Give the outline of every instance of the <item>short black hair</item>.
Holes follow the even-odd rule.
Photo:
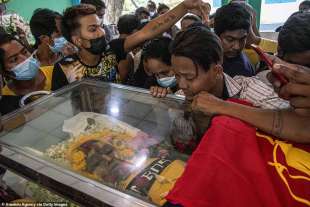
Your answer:
[[[216,64],[222,62],[223,56],[223,51],[219,37],[209,30],[208,28],[200,26],[191,27],[184,31],[178,33],[175,39],[172,43],[170,49],[172,55],[186,57],[192,60],[197,68],[199,64],[207,72],[210,68],[211,64]]]
[[[171,54],[169,50],[169,47],[172,40],[170,38],[164,37],[159,37],[161,38],[154,39],[149,41],[144,44],[142,51],[142,60],[146,60],[152,58],[157,59],[163,62],[168,65],[171,65]]]
[[[92,5],[96,7],[96,10],[105,9],[106,9],[106,7],[105,3],[101,0],[81,0],[81,4],[88,4]]]
[[[43,35],[49,36],[50,37],[53,33],[54,32],[61,32],[57,30],[56,22],[56,18],[59,17],[60,19],[61,15],[61,14],[55,11],[45,8],[44,9],[40,8],[35,10],[30,20],[30,26],[31,32],[34,37],[36,41],[36,45],[39,44],[39,38]]]
[[[306,0],[302,2],[301,2],[299,6],[299,10],[301,10],[302,7],[305,7],[306,9],[310,9],[310,0]]]
[[[154,1],[150,0],[147,2],[147,5],[149,5],[154,8],[156,9],[156,3]]]
[[[94,14],[96,14],[96,9],[94,6],[87,4],[80,4],[67,8],[65,11],[63,15],[61,28],[63,36],[64,36],[67,41],[72,42],[71,36],[76,30],[80,28],[81,24],[80,26],[79,19],[82,17]]]
[[[239,4],[234,3],[232,4],[228,4],[218,9],[216,12],[214,20],[214,30],[217,35],[220,36],[223,32],[228,31],[232,31],[240,29],[245,29],[243,30],[249,31],[249,30],[251,26],[251,16],[249,12],[243,6]]]
[[[119,19],[117,25],[118,30],[120,34],[129,34],[133,33],[134,30],[138,29],[138,28],[140,24],[139,20],[138,20],[137,16],[130,14],[126,14],[128,15],[122,15]]]
[[[289,18],[284,24],[281,29],[278,37],[278,41],[279,47],[281,52],[285,54],[289,53],[293,53],[309,51],[310,49],[310,13],[308,12],[297,12],[292,15]]]
[[[161,11],[166,9],[170,10],[170,8],[165,4],[159,3],[157,10],[157,13],[160,13]]]
[[[198,16],[193,14],[189,14],[189,15],[184,16],[181,21],[181,22],[185,20],[191,20],[195,22],[202,22],[202,19]]]
[[[24,46],[21,42],[12,35],[7,33],[1,33],[0,36],[0,47],[5,44],[10,43],[10,42],[15,40],[16,41],[20,43],[20,44]],[[4,58],[5,56],[5,52],[1,47],[0,50],[0,73],[3,73],[5,69],[5,63],[4,65],[5,60]]]
[[[141,15],[143,13],[148,15],[149,17],[150,15],[150,14],[146,8],[144,7],[140,7],[136,9],[135,14],[137,16]]]

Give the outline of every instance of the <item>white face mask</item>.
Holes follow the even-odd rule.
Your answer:
[[[13,68],[13,69],[10,71],[14,73],[14,79],[19,80],[30,80],[34,78],[37,74],[39,70],[40,66],[40,64],[38,60],[33,57],[33,55],[27,59]]]
[[[171,88],[176,86],[177,84],[176,77],[174,76],[170,76],[172,77],[158,78],[157,77],[157,82],[161,87],[166,88]]]
[[[150,11],[149,13],[152,18],[156,13],[155,11]]]
[[[142,19],[140,20],[141,24],[145,23],[150,21],[150,18],[146,18],[148,19]]]
[[[64,37],[59,37],[61,38],[55,38],[54,40],[54,44],[53,46],[49,46],[52,52],[58,54],[56,53],[61,53],[62,51],[62,50],[68,42]]]

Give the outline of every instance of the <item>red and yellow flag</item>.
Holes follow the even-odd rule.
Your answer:
[[[255,128],[239,120],[230,117],[222,116],[218,116],[213,119],[211,127],[206,133],[198,147],[189,160],[184,172],[166,198],[169,201],[176,204],[180,204],[185,207],[250,207],[293,207],[310,206],[310,145],[301,145],[283,141],[262,133],[258,133]]]

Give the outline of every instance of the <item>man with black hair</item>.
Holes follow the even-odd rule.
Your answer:
[[[288,19],[282,28],[280,32],[278,37],[278,41],[279,49],[278,54],[280,57],[288,62],[305,66],[310,67],[310,27],[310,13],[306,12],[296,12]]]
[[[199,7],[201,3],[201,0],[185,0],[169,12],[155,19],[149,23],[141,30],[128,36],[126,39],[119,39],[108,44],[105,38],[105,34],[103,30],[100,26],[99,18],[96,14],[96,10],[93,6],[86,4],[82,4],[68,8],[64,13],[62,24],[62,30],[64,37],[78,47],[79,51],[76,55],[65,58],[62,61],[55,65],[53,76],[52,90],[56,90],[70,83],[85,77],[90,77],[109,82],[125,83],[127,80],[128,72],[120,70],[119,66],[120,62],[126,58],[128,53],[146,41],[155,37],[167,30],[178,21],[181,17],[187,13],[189,9]]]
[[[202,19],[198,16],[193,14],[188,14],[190,15],[187,15],[184,17],[183,18],[181,21],[181,31],[184,31],[185,30],[194,23],[202,23]]]
[[[108,26],[104,24],[104,19],[106,8],[106,6],[103,0],[81,0],[81,4],[88,4],[92,5],[96,7],[96,13],[99,18],[101,25],[104,29],[105,30],[106,38],[108,42],[112,40],[112,33],[108,27]]]
[[[251,15],[244,7],[239,4],[229,4],[222,7],[217,10],[214,19],[214,29],[215,33],[219,36],[221,40],[224,53],[224,57],[223,64],[224,72],[232,77],[239,75],[250,77],[255,75],[255,72],[251,64],[246,56],[242,51],[245,47],[247,38],[248,37],[251,25]]]
[[[155,2],[151,0],[149,0],[147,4],[147,8],[151,18],[155,18],[157,15],[156,11],[157,7]]]
[[[308,0],[304,0],[306,1],[301,2],[299,6],[299,11],[310,11],[310,1]]]
[[[144,7],[140,7],[136,9],[135,14],[140,22],[140,23],[144,23],[149,21],[150,19],[150,14],[148,10]]]
[[[283,60],[273,57],[273,71],[284,76],[288,80],[287,84],[282,83],[273,75],[270,79],[280,95],[290,101],[290,107],[271,109],[268,104],[253,108],[247,105],[241,104],[242,100],[222,101],[221,87],[211,87],[217,82],[221,80],[221,70],[219,64],[221,56],[218,40],[210,34],[196,30],[181,34],[172,47],[172,64],[175,68],[179,85],[186,90],[186,94],[195,95],[192,105],[192,111],[197,110],[204,113],[214,115],[221,115],[214,118],[211,129],[206,132],[205,136],[187,164],[186,170],[166,199],[176,205],[169,203],[165,206],[194,206],[211,204],[217,206],[226,206],[228,201],[232,206],[250,206],[254,204],[258,206],[297,206],[309,203],[310,199],[308,191],[309,177],[309,168],[305,167],[309,165],[310,151],[310,130],[308,126],[310,119],[310,68],[304,67],[309,63],[308,53],[310,48],[299,50],[295,48],[283,56]],[[283,27],[284,31],[280,31],[281,41],[288,42],[304,28],[310,28],[310,13],[299,13],[290,17]],[[253,77],[246,80],[253,80],[247,84],[239,82],[242,86],[238,97],[258,106],[252,99],[259,97],[252,91],[248,91],[248,95],[243,94],[259,81]],[[238,89],[238,83],[231,87],[226,78],[224,88],[230,94],[234,86]],[[260,103],[274,101],[277,96],[261,99]],[[239,192],[235,194],[227,193],[224,183],[229,183],[229,192]],[[270,90],[265,87],[260,89],[260,96]],[[191,55],[191,50],[200,50],[202,54]],[[304,30],[303,35],[310,35],[309,30]],[[302,42],[304,38],[299,38],[297,45]],[[200,32],[200,38],[192,36]],[[198,45],[200,44],[210,49],[204,49]],[[287,172],[295,172],[293,176]],[[206,38],[201,38],[203,33]],[[286,36],[287,31],[290,35]],[[302,65],[291,64],[297,63]]]
[[[42,66],[50,66],[55,64],[62,56],[62,52],[64,47],[67,42],[62,36],[61,31],[61,15],[57,12],[53,11],[49,9],[38,9],[34,11],[34,12],[30,20],[30,28],[33,35],[35,39],[35,49],[37,49],[37,55],[39,59]]]
[[[157,14],[160,15],[161,15],[168,12],[170,9],[166,4],[160,3],[159,4],[157,10]]]
[[[119,38],[111,41],[110,43],[113,44],[121,39],[123,39],[127,37],[137,31],[141,24],[136,16],[137,15],[128,14],[120,17],[118,21],[117,26],[119,34]],[[121,71],[122,71],[129,76],[134,73],[134,56],[132,52],[128,53],[126,59],[121,61],[119,65],[118,66],[118,70]]]
[[[137,17],[137,16],[130,14],[125,14],[127,15],[122,15],[119,19],[117,24],[117,28],[119,32],[120,36],[120,38],[124,38],[133,33],[137,31],[139,27],[140,23]]]
[[[307,106],[307,99],[300,100],[301,97],[288,96],[284,95],[289,92],[294,94],[297,91],[292,91],[291,87],[297,88],[292,75],[288,84],[283,84],[277,83],[278,87],[282,86],[285,91],[280,93],[282,97],[291,101],[291,105],[296,109],[290,107],[287,102],[277,96],[274,90],[255,77],[246,78],[239,76],[232,79],[222,73],[221,60],[221,49],[217,45],[215,36],[206,31],[202,31],[196,28],[192,28],[179,34],[172,47],[172,64],[175,70],[179,86],[190,99],[196,95],[194,99],[193,107],[209,113],[222,114],[235,117],[247,122],[266,132],[281,138],[300,143],[310,143],[309,128],[305,126],[305,119],[297,116],[296,108],[302,109],[303,105]],[[281,55],[282,59],[287,62],[300,65],[303,67],[309,66],[310,44],[304,41],[310,34],[310,30],[305,28],[310,28],[310,13],[306,12],[299,12],[290,17],[284,25],[279,35],[279,49],[285,48]],[[231,104],[221,101],[227,97],[237,97],[247,100],[260,109],[249,108],[239,105]],[[280,71],[281,64],[274,64],[274,71]],[[285,44],[292,41],[295,38],[294,45],[290,45],[293,50]],[[301,86],[299,93],[306,94],[307,88],[303,91]],[[294,47],[303,44],[303,48]],[[192,51],[200,51],[200,53],[195,53]],[[205,93],[199,94],[202,90]]]

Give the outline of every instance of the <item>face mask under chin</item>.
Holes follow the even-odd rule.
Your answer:
[[[171,88],[176,86],[177,84],[177,82],[175,76],[170,76],[172,77],[158,78],[157,79],[157,83],[162,87],[167,88]]]

